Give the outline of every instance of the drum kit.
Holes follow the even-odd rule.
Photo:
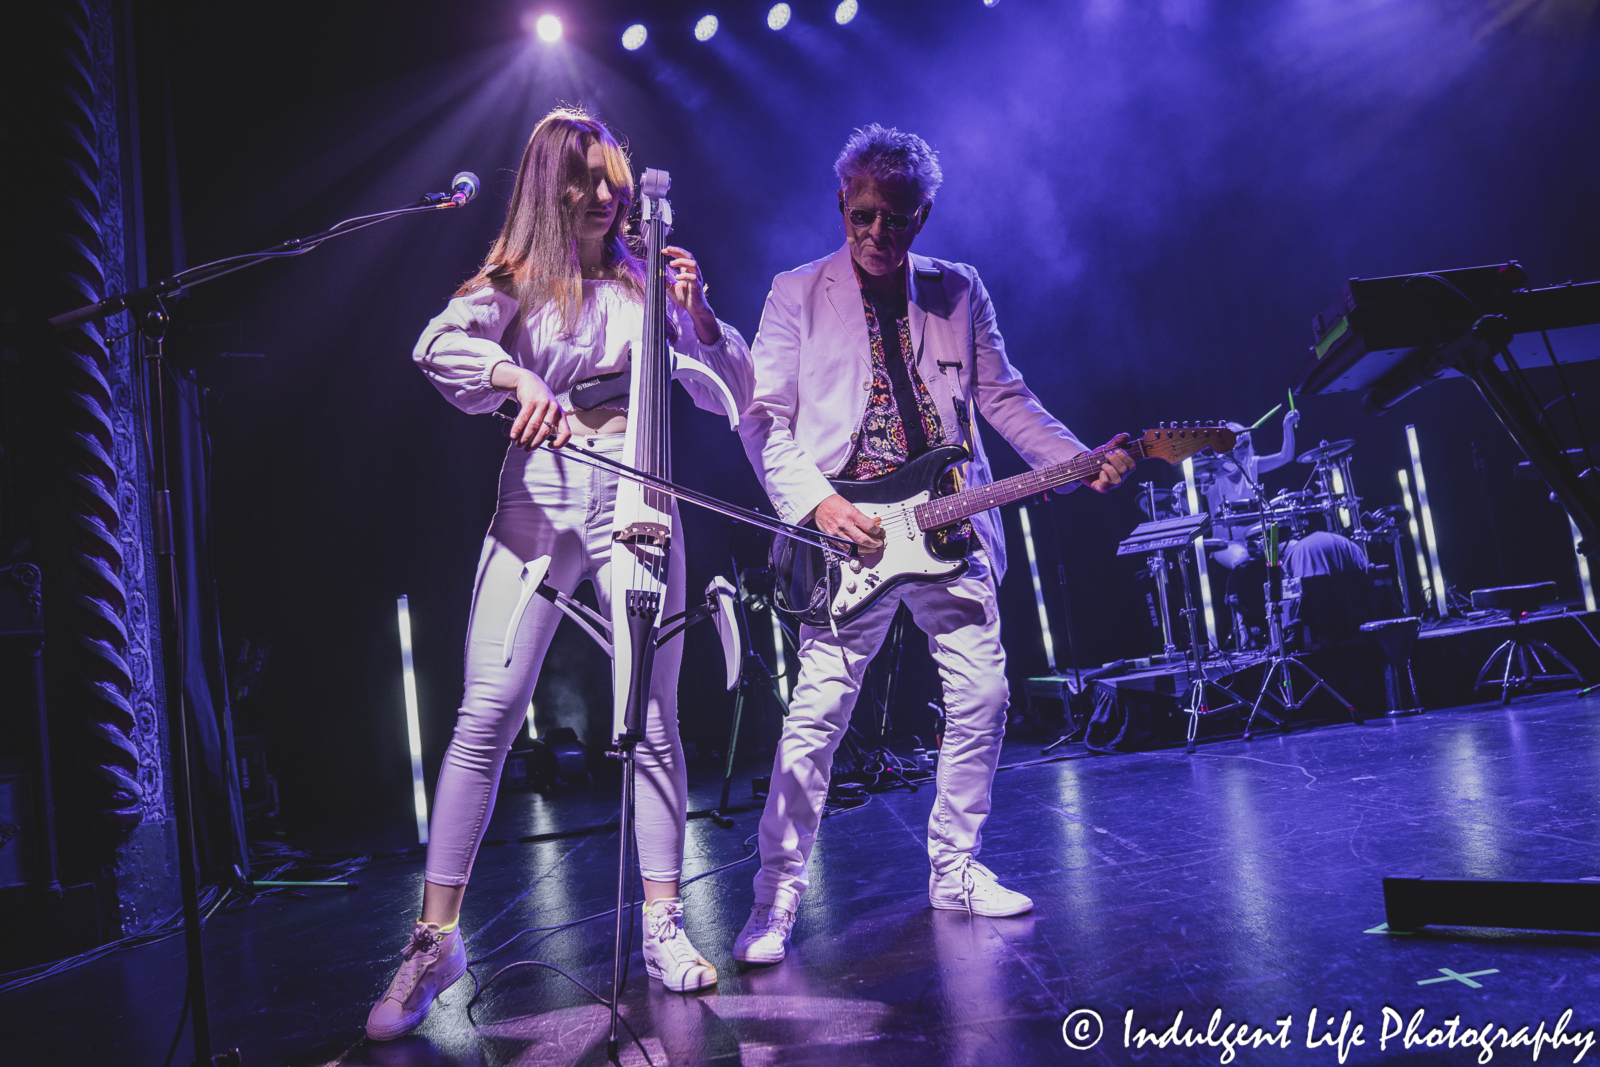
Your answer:
[[[1313,467],[1304,489],[1297,491],[1284,490],[1267,500],[1261,492],[1254,498],[1222,502],[1212,517],[1216,527],[1241,531],[1246,539],[1260,538],[1269,525],[1276,523],[1291,536],[1300,536],[1318,527],[1359,541],[1390,540],[1390,536],[1378,528],[1369,529],[1362,521],[1361,498],[1355,493],[1352,466],[1353,440],[1325,441],[1298,456],[1297,463]],[[1226,456],[1213,456],[1195,460],[1196,482],[1200,488],[1219,474],[1224,465],[1234,462]]]
[[[1325,441],[1297,456],[1297,463],[1312,468],[1302,490],[1284,490],[1269,498],[1259,484],[1253,497],[1221,502],[1213,513],[1213,527],[1218,535],[1206,540],[1206,549],[1217,551],[1219,560],[1232,566],[1237,560],[1222,555],[1231,552],[1239,559],[1258,550],[1269,526],[1278,525],[1280,543],[1320,529],[1349,538],[1360,544],[1370,559],[1379,545],[1387,546],[1396,556],[1395,575],[1405,574],[1401,537],[1409,515],[1403,507],[1393,506],[1363,513],[1362,498],[1356,492],[1352,467],[1354,441],[1347,440]],[[1234,461],[1228,456],[1213,455],[1195,458],[1195,480],[1201,492]],[[1398,592],[1409,615],[1409,595],[1404,582],[1397,582]]]

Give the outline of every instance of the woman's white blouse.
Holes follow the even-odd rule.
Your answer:
[[[489,286],[453,299],[423,332],[412,355],[417,365],[446,398],[463,411],[475,414],[493,412],[509,395],[490,384],[495,365],[508,360],[541,376],[563,408],[570,410],[568,395],[576,383],[600,375],[630,370],[633,351],[642,343],[643,305],[618,281],[585,279],[581,314],[571,333],[564,336],[560,313],[549,304],[530,314],[513,339],[505,336],[517,313],[517,301]],[[748,349],[741,335],[727,323],[720,323],[722,339],[715,345],[700,344],[689,313],[668,300],[668,313],[677,336],[671,347],[708,365],[729,387],[742,413],[752,393],[752,370]],[[716,396],[696,380],[681,379],[698,406],[721,415],[723,409]]]

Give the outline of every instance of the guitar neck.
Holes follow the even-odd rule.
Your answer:
[[[946,526],[981,512],[1095,475],[1099,472],[1105,457],[1112,449],[1108,447],[1084,453],[1064,463],[1031,471],[978,487],[934,499],[915,508],[918,524],[924,532]],[[1115,447],[1123,449],[1136,462],[1147,457],[1143,439],[1136,439]]]

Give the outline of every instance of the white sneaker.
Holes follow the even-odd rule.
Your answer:
[[[366,1027],[368,1036],[374,1041],[388,1041],[408,1033],[422,1022],[436,997],[465,974],[467,961],[459,924],[447,933],[442,932],[438,924],[419,922],[415,923],[410,942],[402,952],[403,962],[383,996],[371,1010]]]
[[[956,868],[942,876],[930,873],[929,895],[932,906],[937,909],[965,911],[970,915],[989,917],[1007,917],[1022,914],[1032,909],[1033,903],[1029,897],[1001,886],[993,872],[967,854]]]
[[[734,947],[734,957],[741,962],[763,964],[777,963],[785,958],[787,946],[796,917],[794,913],[775,905],[758,904],[753,907],[751,914],[737,938]]]
[[[659,980],[670,990],[677,992],[689,992],[715,985],[718,977],[715,967],[699,954],[690,941],[683,928],[683,908],[679,898],[664,898],[654,902],[646,909],[643,951],[648,977]]]

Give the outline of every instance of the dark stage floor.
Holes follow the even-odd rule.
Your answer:
[[[1070,759],[1001,772],[983,860],[1038,903],[1032,916],[997,921],[929,910],[923,828],[933,791],[887,793],[825,823],[789,960],[769,968],[742,968],[728,954],[752,898],[748,863],[687,889],[690,934],[722,972],[715,992],[679,997],[648,986],[636,949],[625,1010],[655,1063],[777,1064],[1230,1063],[1223,1048],[1124,1048],[1124,1017],[1159,1035],[1178,1015],[1202,1031],[1213,1012],[1278,1033],[1276,1021],[1289,1017],[1288,1043],[1238,1051],[1236,1063],[1341,1063],[1335,1040],[1307,1048],[1307,1012],[1318,1011],[1317,1038],[1349,1021],[1345,1063],[1480,1063],[1479,1048],[1378,1046],[1390,1010],[1407,1019],[1423,1010],[1418,1037],[1459,1015],[1456,1035],[1487,1024],[1550,1033],[1568,1008],[1567,1035],[1600,1027],[1600,937],[1434,930],[1403,938],[1383,933],[1382,875],[1574,879],[1600,873],[1600,698],[1552,697],[1207,745],[1192,757],[1179,750]],[[367,1009],[388,978],[416,907],[422,866],[409,860],[363,871],[359,891],[269,902],[211,920],[207,930],[215,1029],[252,1064],[520,1065],[604,1062],[605,1012],[559,975],[529,967],[501,977],[467,1017],[470,980],[448,993],[417,1035],[380,1047],[360,1036]],[[5,997],[7,1064],[161,1064],[183,994],[182,941],[177,938],[91,965]],[[463,915],[476,955],[525,928],[602,911],[614,889],[614,833],[484,850]],[[595,922],[523,947],[602,989],[609,983],[610,926]],[[691,874],[738,857],[756,822],[754,812],[737,816],[734,830],[692,821],[687,866]],[[1087,1010],[1099,1013],[1105,1036],[1088,1052],[1066,1047],[1062,1021],[1081,1044],[1094,1028]],[[610,815],[605,797],[569,804],[578,823]],[[1573,1063],[1581,1046],[1543,1046],[1538,1063]],[[1532,1063],[1530,1047],[1496,1049],[1492,1063]],[[560,802],[534,805],[544,826],[561,822]],[[1029,759],[1038,747],[1013,744],[1008,759]],[[626,1048],[623,1062],[644,1063],[637,1046]]]

